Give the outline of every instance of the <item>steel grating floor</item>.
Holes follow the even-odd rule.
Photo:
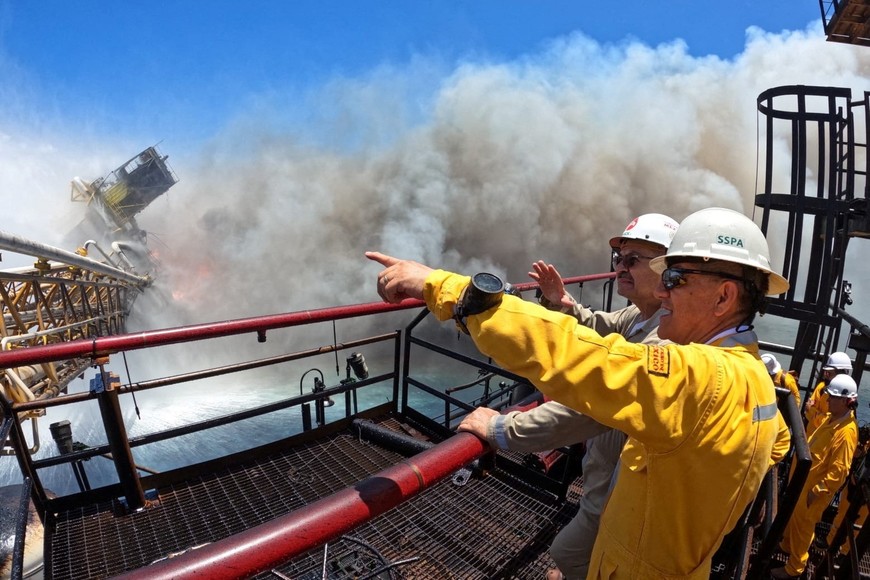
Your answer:
[[[309,444],[251,463],[160,489],[156,506],[134,514],[116,516],[120,507],[115,500],[49,515],[46,527],[50,551],[46,563],[46,577],[56,579],[106,578],[225,537],[270,520],[348,486],[402,460],[402,455],[356,439],[348,431],[321,442]],[[262,573],[256,578],[325,578],[336,579],[349,578],[481,579],[542,577],[553,564],[546,551],[554,535],[573,515],[580,492],[579,484],[572,486],[567,502],[559,503],[497,471],[482,479],[472,479],[462,487],[446,480],[324,548],[316,549],[274,570]]]

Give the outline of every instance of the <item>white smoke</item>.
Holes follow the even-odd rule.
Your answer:
[[[443,77],[421,112],[382,87],[409,95],[394,71],[325,87],[322,98],[332,97],[333,126],[344,136],[331,147],[316,144],[318,137],[274,127],[280,102],[255,108],[257,117],[240,120],[215,140],[195,165],[179,170],[183,181],[172,190],[171,206],[151,209],[147,221],[165,243],[166,284],[204,320],[376,300],[374,278],[379,266],[366,262],[361,253],[369,248],[466,272],[487,268],[505,274],[511,281],[525,281],[530,262],[541,257],[556,264],[567,275],[605,270],[608,256],[603,242],[639,213],[664,212],[679,220],[697,209],[716,204],[752,214],[757,164],[756,98],[763,89],[785,84],[820,84],[864,90],[870,59],[868,50],[825,42],[817,25],[806,31],[774,34],[750,28],[745,51],[734,60],[692,57],[681,40],[651,48],[635,42],[603,47],[580,33],[553,41],[543,52],[512,62],[465,62]],[[408,78],[423,77],[410,67]]]

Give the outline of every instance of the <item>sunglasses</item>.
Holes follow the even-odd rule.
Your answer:
[[[664,270],[661,275],[663,284],[666,290],[670,290],[687,283],[685,276],[687,274],[696,274],[714,276],[739,281],[743,281],[742,277],[723,272],[710,271],[672,267]]]
[[[641,260],[648,261],[654,258],[639,255],[635,253],[623,255],[615,250],[612,254],[611,264],[613,269],[615,270],[619,264],[625,264],[626,269],[630,269],[637,265]]]

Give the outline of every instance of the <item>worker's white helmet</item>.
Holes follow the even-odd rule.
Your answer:
[[[661,273],[667,266],[668,262],[676,261],[680,258],[699,258],[730,262],[752,267],[766,274],[768,281],[768,295],[778,295],[787,291],[790,285],[785,278],[771,269],[768,244],[760,229],[751,219],[740,213],[729,209],[715,207],[701,210],[689,215],[682,221],[666,255],[655,258],[649,264],[654,271]]]
[[[844,352],[833,352],[828,358],[826,364],[821,368],[824,370],[833,370],[844,371],[848,373],[852,373],[852,363],[848,355]]]
[[[622,234],[610,239],[610,246],[616,250],[620,245],[624,240],[634,240],[647,241],[668,248],[677,231],[679,223],[665,214],[651,213],[635,217],[626,227]]]
[[[844,397],[852,399],[856,399],[858,395],[858,388],[856,383],[852,377],[848,375],[842,374],[833,378],[827,386],[827,391],[829,396],[838,397]]]
[[[764,363],[770,375],[774,375],[779,372],[782,368],[775,356],[771,354],[766,353],[761,355],[761,359]]]

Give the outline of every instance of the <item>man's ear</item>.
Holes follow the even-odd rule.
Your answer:
[[[721,316],[729,314],[739,310],[740,290],[738,281],[726,279],[719,285],[713,312],[715,316]]]

